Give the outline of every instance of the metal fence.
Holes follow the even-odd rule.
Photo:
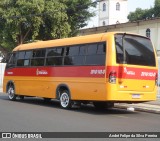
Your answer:
[[[7,63],[0,63],[0,86],[1,88],[3,86],[3,82],[4,72],[6,64]]]

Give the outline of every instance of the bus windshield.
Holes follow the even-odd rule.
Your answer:
[[[124,60],[124,50],[125,48],[126,61],[125,59],[126,64],[134,65],[151,66],[156,66],[156,64],[154,52],[152,44],[150,40],[146,38],[139,36],[127,34],[123,37],[123,34],[116,34],[115,37],[116,55],[116,60],[118,64],[123,64]]]

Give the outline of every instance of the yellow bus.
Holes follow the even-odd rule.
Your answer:
[[[3,90],[8,94],[10,100],[16,100],[18,97],[22,99],[26,96],[30,96],[41,97],[48,101],[51,99],[58,99],[62,108],[71,108],[74,104],[87,103],[92,103],[97,108],[109,108],[114,106],[114,103],[137,103],[156,100],[157,85],[157,67],[156,54],[150,39],[136,34],[119,32],[110,32],[108,33],[97,34],[61,39],[45,41],[40,41],[32,43],[24,44],[18,46],[14,49],[6,67],[3,86]]]

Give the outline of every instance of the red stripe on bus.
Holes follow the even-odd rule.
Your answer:
[[[76,67],[38,67],[22,68],[18,68],[8,69],[5,73],[6,76],[27,76],[44,77],[94,77],[101,78],[105,77],[105,66],[78,66]]]
[[[109,76],[109,73],[115,71],[117,75],[118,78],[123,79],[133,79],[148,80],[155,80],[157,75],[157,71],[158,73],[157,69],[153,69],[139,68],[120,66],[108,66],[107,69],[107,76]]]
[[[105,77],[105,71],[107,79],[110,73],[110,72],[115,71],[117,75],[117,78],[124,79],[132,79],[151,80],[155,80],[156,76],[158,71],[155,69],[151,69],[137,68],[131,67],[113,66],[108,66],[106,71],[105,69],[105,66],[78,66],[74,67],[39,67],[17,68],[7,69],[5,72],[5,76],[25,76],[44,77],[86,77],[101,78]]]

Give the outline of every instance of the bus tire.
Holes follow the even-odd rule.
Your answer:
[[[15,101],[17,96],[16,97],[14,85],[12,84],[10,84],[7,89],[7,93],[9,98],[11,101]]]
[[[72,106],[72,102],[70,98],[69,92],[66,90],[65,90],[61,92],[60,97],[60,106],[64,109],[70,109]]]

